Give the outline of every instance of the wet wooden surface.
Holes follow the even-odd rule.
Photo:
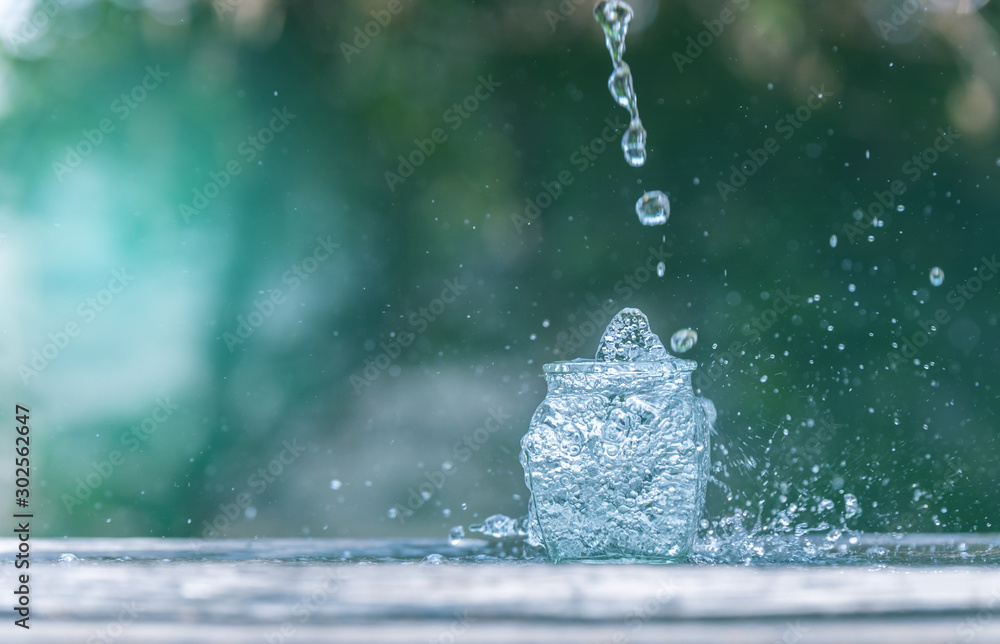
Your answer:
[[[0,589],[7,599],[0,608],[0,642],[135,642],[140,643],[181,642],[348,642],[388,644],[399,642],[511,643],[778,642],[796,643],[891,642],[1000,642],[1000,565],[761,567],[669,565],[553,565],[534,563],[335,562],[341,556],[399,554],[402,542],[326,540],[203,541],[193,540],[32,540],[31,629],[27,632],[13,626],[12,595],[15,584],[12,557],[17,542],[1,539]],[[449,556],[464,553],[442,541],[407,541],[414,552],[437,551]],[[54,560],[65,551],[80,556],[80,562],[62,565]]]

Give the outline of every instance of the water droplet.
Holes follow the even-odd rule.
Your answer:
[[[444,561],[444,557],[439,554],[435,553],[426,556],[420,561],[421,565],[441,565]]]
[[[631,113],[634,107],[635,101],[635,96],[631,72],[629,66],[623,62],[616,66],[609,79],[608,84],[609,91],[614,99],[619,105],[628,109]]]
[[[697,339],[697,332],[689,328],[680,330],[674,333],[671,338],[671,348],[676,353],[685,353],[695,346]]]
[[[543,328],[548,328],[550,325],[550,321],[547,319],[546,319],[542,321],[542,324]]]
[[[390,518],[396,518],[398,515],[398,510],[394,507],[390,508],[387,512],[387,516]]]
[[[656,271],[657,271],[657,275],[662,278],[665,274],[666,267],[665,263],[661,261],[661,262],[658,263]]]
[[[608,325],[602,337],[596,357],[596,361],[650,361],[665,360],[668,356],[658,336],[651,331],[648,320],[640,310],[633,308],[626,308],[619,312]]]
[[[631,120],[628,130],[624,134],[622,140],[622,147],[626,160],[631,166],[636,167],[642,166],[645,162],[646,158],[646,132],[640,120],[637,116]]]
[[[931,284],[936,287],[942,285],[945,277],[944,272],[940,267],[935,266],[931,270],[929,276]]]
[[[449,534],[449,543],[452,545],[457,545],[465,536],[464,528],[461,526],[455,526],[450,529]]]
[[[594,13],[595,18],[605,32],[607,49],[616,63],[621,61],[624,53],[624,41],[633,13],[631,7],[627,4],[618,0],[605,0],[600,2],[595,6]]]
[[[670,207],[669,198],[662,191],[651,191],[645,193],[636,203],[635,209],[641,223],[648,226],[659,225],[666,223],[670,214]]]
[[[838,235],[835,234],[831,235],[829,242],[831,247],[832,248],[836,248],[838,240],[837,236]]]
[[[857,498],[852,494],[848,493],[844,495],[845,507],[845,513],[844,518],[849,519],[862,513]]]
[[[342,487],[342,483],[341,481],[337,479],[333,479],[330,483],[330,488],[333,490],[338,490]]]
[[[80,558],[74,554],[70,553],[64,553],[60,554],[57,560],[59,564],[66,565],[72,565],[80,563]]]

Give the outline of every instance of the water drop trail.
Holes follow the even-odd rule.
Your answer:
[[[630,112],[630,124],[622,139],[622,147],[626,161],[633,167],[643,166],[646,159],[646,133],[639,115],[630,67],[624,61],[625,37],[634,12],[627,3],[617,0],[603,0],[595,6],[594,13],[595,18],[602,28],[606,37],[606,45],[611,56],[614,68],[608,82],[608,88],[614,100]]]

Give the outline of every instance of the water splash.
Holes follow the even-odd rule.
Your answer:
[[[614,317],[607,327],[601,340],[595,359],[599,361],[661,361],[669,357],[659,337],[651,330],[648,319],[639,309],[625,308]]]

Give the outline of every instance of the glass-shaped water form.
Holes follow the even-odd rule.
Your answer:
[[[640,310],[626,307],[612,319],[602,338],[596,359],[547,364],[543,367],[548,387],[547,396],[535,412],[528,431],[522,440],[520,458],[530,492],[528,538],[531,545],[544,546],[551,560],[677,560],[686,557],[693,545],[704,501],[709,462],[709,432],[716,413],[710,400],[695,397],[690,378],[697,363],[670,356]]]

